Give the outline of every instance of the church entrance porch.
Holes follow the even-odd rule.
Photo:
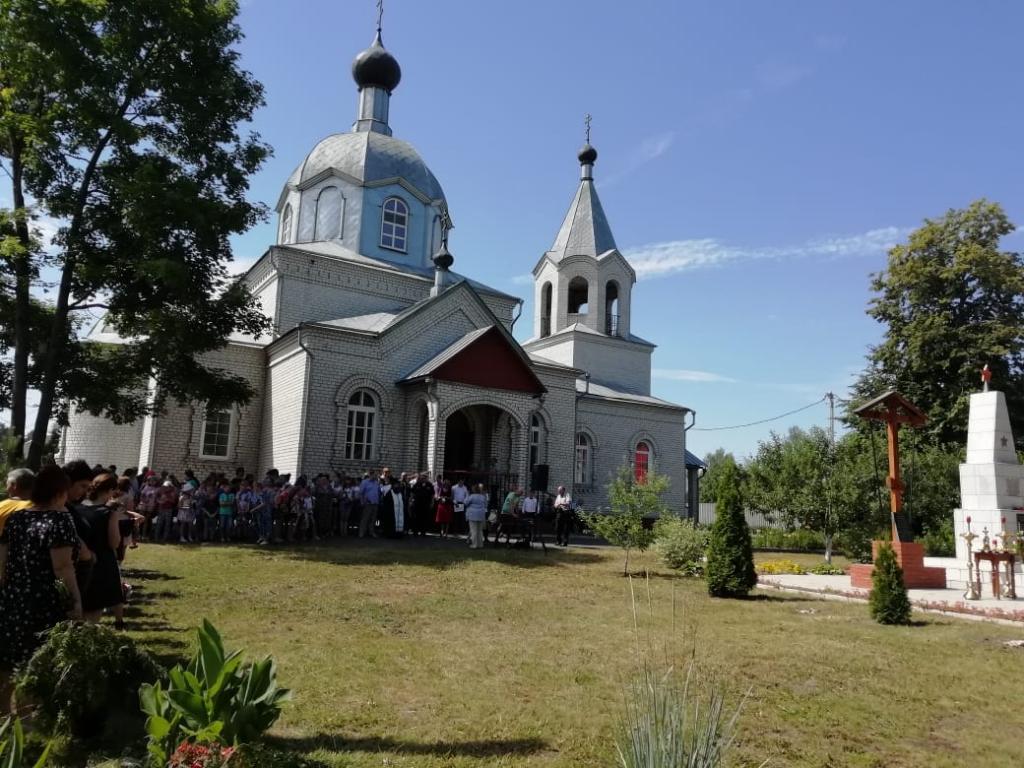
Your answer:
[[[488,404],[466,406],[450,414],[445,421],[443,463],[443,474],[452,484],[461,479],[469,486],[483,484],[488,490],[492,506],[510,490],[520,485],[521,480],[519,468],[525,457],[518,455],[522,428],[508,411]]]

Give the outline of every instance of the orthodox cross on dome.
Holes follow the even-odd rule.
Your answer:
[[[591,133],[591,128],[592,116],[588,112],[585,116],[585,141],[588,145],[590,143]]]
[[[981,379],[983,383],[983,391],[988,393],[989,389],[989,384],[992,377],[992,373],[988,365],[989,364],[985,364],[982,370],[981,375]]]
[[[377,0],[376,4],[377,10],[377,16],[376,29],[379,34],[382,30],[382,18],[384,10],[383,0]]]

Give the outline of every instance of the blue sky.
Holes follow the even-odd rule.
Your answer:
[[[656,342],[654,393],[696,409],[699,429],[754,421],[812,403],[830,389],[843,394],[880,329],[865,315],[869,274],[884,265],[885,248],[923,220],[982,196],[1001,202],[1015,221],[1024,221],[1020,31],[1024,23],[1024,3],[723,1],[705,2],[570,0],[512,3],[387,0],[383,39],[403,67],[403,79],[391,102],[394,134],[415,144],[444,186],[455,224],[451,243],[457,270],[528,300],[531,288],[525,277],[552,240],[576,187],[584,113],[592,113],[599,191],[620,247],[642,277],[634,294],[633,331]],[[253,182],[253,196],[273,206],[286,177],[321,137],[350,127],[358,99],[349,72],[351,58],[372,39],[375,11],[372,0],[249,1],[244,3],[242,61],[266,86],[266,103],[254,125],[276,152]],[[690,448],[700,454],[720,446],[746,455],[769,430],[826,423],[824,405],[790,418],[748,429],[690,433]],[[251,263],[274,238],[273,221],[236,239],[237,259]],[[529,303],[516,335],[531,336]],[[1021,250],[1024,239],[1016,232],[1006,245]]]
[[[391,123],[396,135],[413,143],[442,181],[456,225],[451,243],[457,270],[530,300],[528,272],[551,242],[575,190],[584,113],[592,113],[599,191],[621,250],[633,261],[642,279],[634,294],[633,331],[656,342],[654,393],[696,409],[698,428],[757,421],[817,401],[828,389],[843,394],[880,330],[865,314],[869,274],[883,267],[886,248],[926,218],[984,196],[1002,203],[1014,221],[1024,221],[1020,32],[1024,5],[1006,2],[701,2],[572,0],[505,3],[387,0],[383,40],[402,65],[404,77],[392,100]],[[375,10],[371,1],[279,3],[253,0],[243,6],[243,62],[266,86],[267,103],[255,125],[276,153],[253,183],[254,196],[273,204],[287,175],[319,138],[351,126],[357,95],[348,71],[352,57],[371,41]],[[690,432],[690,449],[702,454],[719,446],[746,455],[773,429],[826,423],[823,405],[786,419],[748,429]],[[237,240],[238,258],[254,259],[274,236],[272,222]],[[516,330],[521,339],[531,335],[529,303]],[[1024,241],[1016,232],[1006,246],[1021,249]]]

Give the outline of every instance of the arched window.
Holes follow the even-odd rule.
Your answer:
[[[636,446],[634,460],[634,472],[635,478],[638,483],[645,483],[650,466],[651,450],[649,444],[644,441],[640,441]]]
[[[605,288],[605,334],[613,336],[618,336],[620,327],[620,314],[619,289],[618,284],[614,281],[608,281]]]
[[[568,286],[568,321],[570,325],[583,319],[587,315],[588,309],[588,301],[589,287],[586,279],[579,276],[572,278]]]
[[[333,186],[329,186],[322,189],[317,198],[314,237],[315,241],[335,239],[340,236],[341,230],[342,197],[339,188]]]
[[[541,290],[541,320],[540,337],[548,337],[551,333],[552,296],[553,292],[552,284],[549,280],[543,286]]]
[[[347,426],[345,450],[345,458],[351,460],[369,460],[375,457],[375,447],[377,404],[374,395],[366,389],[356,390],[349,400],[347,415]]]
[[[408,207],[401,198],[391,197],[384,201],[382,218],[380,243],[382,247],[403,252],[407,251]]]
[[[591,446],[588,436],[584,433],[578,433],[576,437],[574,481],[575,485],[581,485],[585,486],[590,484],[591,478],[590,464],[591,458]]]
[[[529,465],[531,469],[536,465],[541,463],[541,440],[542,424],[538,415],[534,414],[531,418],[529,453]]]
[[[282,244],[288,244],[293,242],[292,233],[292,208],[289,202],[285,207],[281,215],[280,224],[279,242]]]

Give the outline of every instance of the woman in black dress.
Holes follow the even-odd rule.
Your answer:
[[[82,618],[82,604],[74,569],[74,561],[78,548],[78,540],[72,519],[64,508],[70,483],[60,467],[46,466],[37,474],[31,496],[32,506],[9,516],[0,538],[0,698],[0,704],[4,709],[9,697],[9,678],[14,669],[27,661],[45,639],[45,633],[59,622],[68,618]]]
[[[84,500],[76,507],[80,535],[94,555],[95,561],[92,576],[82,598],[83,609],[86,620],[93,622],[99,621],[105,609],[110,609],[114,614],[117,628],[123,628],[123,607],[124,597],[120,571],[117,558],[117,551],[121,542],[120,524],[121,513],[106,504],[117,491],[117,477],[105,473],[94,477]]]

